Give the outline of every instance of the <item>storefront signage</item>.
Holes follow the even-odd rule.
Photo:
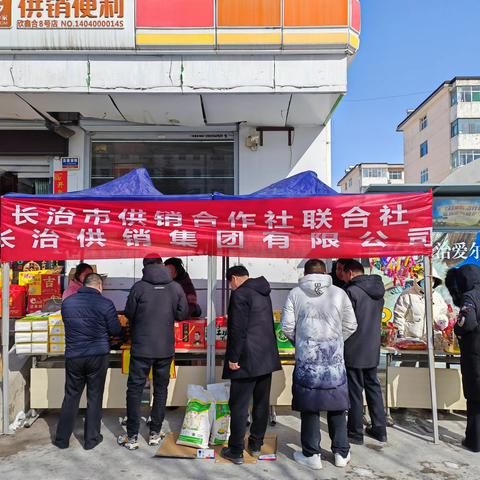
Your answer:
[[[135,48],[134,34],[135,22],[135,2],[128,0],[0,0],[0,48],[7,49],[84,49],[93,48],[116,49]]]
[[[8,198],[2,198],[0,243],[2,247],[2,260],[11,261],[34,257],[39,259],[120,258],[140,257],[148,253],[156,252],[162,255],[220,255],[242,257],[318,257],[322,258],[395,256],[432,254],[432,198],[431,193],[423,194],[342,196],[280,199],[191,201],[121,201]]]
[[[437,228],[480,228],[480,198],[471,197],[459,198],[436,198],[434,201],[434,226]]]
[[[79,169],[79,164],[80,162],[79,157],[62,157],[61,160],[62,165],[62,169],[70,170]]]

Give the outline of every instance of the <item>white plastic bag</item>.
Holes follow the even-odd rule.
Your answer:
[[[214,401],[210,393],[204,387],[197,385],[189,385],[187,391],[188,401],[185,416],[180,434],[176,444],[199,448],[207,448],[209,444],[209,439],[213,417]]]
[[[227,443],[230,431],[230,423],[231,415],[229,405],[229,386],[223,382],[218,384],[212,384],[207,386],[207,390],[212,396],[215,401],[215,414],[210,437],[210,445],[223,445]]]

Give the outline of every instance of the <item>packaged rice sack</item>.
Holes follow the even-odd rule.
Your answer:
[[[223,382],[218,384],[212,384],[207,386],[207,390],[212,396],[215,401],[215,414],[210,437],[210,445],[223,445],[227,443],[230,432],[230,421],[231,417],[229,405],[229,386]]]
[[[199,448],[207,448],[209,444],[210,432],[213,419],[214,405],[214,401],[210,393],[204,387],[196,385],[189,385],[187,391],[188,401],[185,416],[180,434],[176,444]]]

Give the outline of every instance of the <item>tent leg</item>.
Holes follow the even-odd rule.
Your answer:
[[[3,410],[2,415],[3,423],[2,434],[9,434],[9,352],[9,329],[10,317],[9,313],[10,273],[10,264],[7,262],[3,262],[2,265],[2,359],[3,363],[2,386],[2,390]]]
[[[432,276],[432,257],[424,257],[425,298],[426,325],[427,337],[430,386],[433,430],[433,440],[434,444],[439,444],[439,437],[438,414],[436,388],[435,365],[434,344],[433,321]]]
[[[216,371],[216,353],[215,349],[216,329],[216,319],[215,300],[217,281],[217,257],[209,256],[208,259],[208,272],[207,309],[207,358],[206,381],[207,384],[215,383]]]

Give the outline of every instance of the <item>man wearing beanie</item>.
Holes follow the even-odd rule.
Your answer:
[[[125,309],[125,314],[129,321],[132,341],[129,375],[127,386],[127,434],[118,437],[118,443],[130,450],[138,449],[138,436],[140,420],[140,409],[142,394],[151,368],[153,375],[154,398],[151,414],[149,445],[158,445],[163,435],[161,429],[165,414],[165,409],[170,373],[170,367],[175,351],[174,324],[175,320],[183,320],[187,318],[189,309],[186,297],[181,286],[172,280],[171,274],[158,255],[149,254],[143,261],[144,268],[142,280],[136,283],[131,289]]]

